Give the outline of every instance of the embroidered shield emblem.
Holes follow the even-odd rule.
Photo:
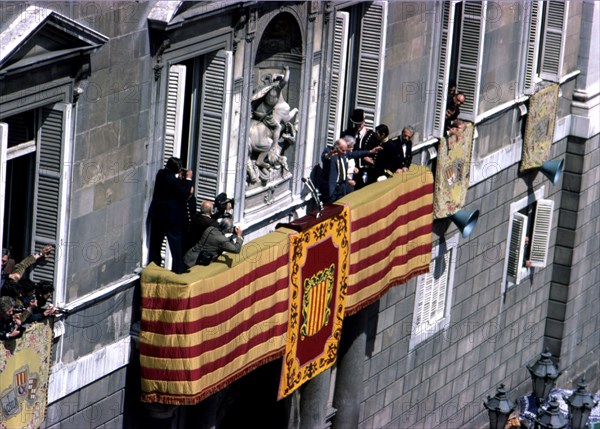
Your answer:
[[[331,263],[330,267],[323,269],[310,278],[305,279],[302,310],[303,322],[300,330],[302,339],[307,336],[312,336],[319,332],[322,328],[328,324],[331,311],[330,305],[334,283],[335,266]]]

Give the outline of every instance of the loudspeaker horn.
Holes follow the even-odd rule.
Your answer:
[[[450,216],[451,219],[462,233],[463,238],[467,238],[472,232],[474,228],[477,223],[479,215],[479,210],[469,211],[461,210]]]
[[[543,174],[551,181],[553,186],[557,184],[561,177],[563,168],[564,160],[560,159],[561,160],[555,160],[547,161],[543,163],[540,169]]]

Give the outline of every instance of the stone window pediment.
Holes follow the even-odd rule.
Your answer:
[[[219,11],[225,8],[233,6],[237,3],[241,3],[241,1],[229,0],[217,1],[213,0],[207,1],[183,1],[161,0],[156,3],[148,15],[148,19],[150,27],[161,30],[168,30],[168,27],[174,27],[180,25],[184,22],[210,13],[215,11]]]
[[[35,6],[30,6],[12,21],[2,28],[0,35],[0,75],[13,72],[25,71],[37,67],[87,53],[100,47],[107,41],[107,37],[56,12]]]

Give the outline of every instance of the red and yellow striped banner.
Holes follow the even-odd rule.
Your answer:
[[[290,243],[290,236],[302,235],[291,229],[280,228],[275,231],[245,244],[240,255],[226,254],[210,265],[193,267],[189,273],[178,275],[152,264],[145,268],[141,276],[142,308],[140,346],[142,401],[181,405],[196,404],[258,366],[284,355],[291,313],[288,309],[298,268]],[[345,269],[339,270],[342,259],[334,263],[334,276],[342,288],[346,287],[345,314],[350,315],[378,299],[393,285],[402,283],[429,269],[431,246],[433,177],[426,167],[412,166],[410,171],[352,193],[339,202],[348,207],[339,209],[349,213],[349,254]],[[303,364],[314,359],[314,347],[304,347],[308,340],[327,330],[321,328],[337,316],[334,312],[327,314],[326,303],[338,300],[335,290],[328,291],[331,262],[301,278],[309,281],[301,299],[306,299],[303,338],[298,344],[295,354]],[[347,272],[346,280],[338,278],[341,271]],[[325,264],[327,258],[316,258]]]
[[[351,248],[346,309],[346,315],[353,314],[377,300],[393,285],[404,283],[413,277],[428,271],[431,257],[431,243],[433,199],[433,177],[426,167],[412,166],[408,172],[395,175],[391,178],[366,188],[364,192],[359,191],[351,193],[339,201],[350,206],[351,232]]]
[[[288,320],[288,234],[281,232],[273,232],[246,245],[240,255],[228,255],[206,267],[194,266],[189,274],[177,275],[152,264],[142,272],[142,317],[140,339],[140,349],[143,401],[173,404],[195,404],[219,390],[249,371],[283,354]],[[231,257],[230,264],[222,262]]]

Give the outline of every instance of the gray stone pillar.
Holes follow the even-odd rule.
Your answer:
[[[300,429],[323,429],[326,425],[326,411],[329,393],[330,370],[327,370],[317,376],[304,384],[301,389],[300,398]]]
[[[362,399],[363,381],[363,372],[366,350],[367,328],[367,310],[361,310],[356,314],[345,319],[343,323],[342,338],[339,352],[333,405],[337,410],[332,427],[334,429],[340,429],[357,428],[359,420],[359,407]]]

